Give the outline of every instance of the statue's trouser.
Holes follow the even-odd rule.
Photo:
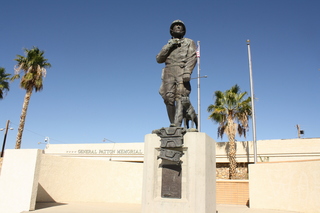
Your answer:
[[[167,104],[166,106],[167,110],[167,113],[171,124],[173,124],[175,120],[175,116],[176,108],[174,105]]]
[[[181,100],[182,99],[180,99],[176,101],[176,111],[174,121],[174,123],[176,127],[180,127],[182,125],[183,113],[183,106]]]
[[[170,67],[164,67],[162,74],[162,83],[159,92],[163,99],[166,105],[167,109],[168,116],[171,124],[174,124],[179,127],[181,126],[183,117],[183,107],[181,101],[181,97],[188,97],[191,91],[191,87],[190,82],[183,82],[183,75],[184,69],[178,66],[172,66]]]

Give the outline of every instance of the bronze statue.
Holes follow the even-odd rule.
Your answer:
[[[189,99],[189,95],[191,91],[190,78],[197,61],[196,54],[196,46],[193,40],[184,37],[186,30],[184,23],[180,20],[174,20],[170,27],[171,39],[163,47],[156,57],[158,63],[165,63],[165,67],[162,71],[162,83],[159,92],[163,99],[166,106],[171,128],[172,127],[181,127],[182,121],[188,113],[184,106],[192,107]],[[197,118],[193,117],[193,122],[197,123]]]

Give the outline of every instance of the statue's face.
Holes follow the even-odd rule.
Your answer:
[[[183,25],[179,24],[175,24],[172,29],[172,34],[174,38],[182,38],[183,34],[184,34],[184,29]]]

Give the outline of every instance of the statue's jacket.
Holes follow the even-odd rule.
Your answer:
[[[164,45],[160,52],[156,57],[158,63],[165,63],[165,68],[162,69],[162,83],[159,90],[159,94],[163,97],[165,103],[170,105],[174,105],[175,100],[179,100],[183,97],[189,97],[191,90],[191,86],[189,81],[185,82],[183,80],[184,73],[191,75],[197,60],[196,55],[196,46],[193,40],[187,38],[183,38],[178,41],[180,41],[180,45],[173,46],[172,41],[173,40],[169,40],[168,44]]]
[[[196,46],[193,40],[192,40],[188,38],[182,38],[181,40],[180,38],[181,45],[174,49],[171,48],[172,44],[169,43],[163,46],[163,47],[159,53],[156,57],[157,62],[159,63],[163,63],[165,62],[166,67],[164,68],[168,68],[177,66],[181,68],[184,75],[185,74],[192,74],[192,72],[195,66],[197,61],[196,56]]]

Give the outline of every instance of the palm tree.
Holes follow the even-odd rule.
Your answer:
[[[11,78],[9,78],[10,74],[5,73],[5,68],[0,67],[0,99],[3,99],[4,98],[4,94],[8,91],[9,91],[9,84],[8,80]]]
[[[236,179],[236,169],[237,165],[236,160],[236,155],[235,138],[237,131],[239,135],[246,137],[246,131],[248,131],[248,121],[252,114],[251,107],[251,98],[244,99],[244,96],[248,93],[246,92],[240,93],[240,88],[237,84],[230,89],[223,92],[219,91],[215,91],[215,101],[214,105],[209,105],[207,111],[210,112],[209,118],[219,124],[218,131],[218,137],[222,137],[224,133],[228,136],[229,144],[228,156],[229,160],[229,179]]]
[[[36,92],[43,90],[43,78],[46,74],[46,68],[51,67],[51,64],[47,62],[48,60],[44,58],[44,51],[40,51],[36,46],[31,49],[24,49],[26,56],[17,55],[16,61],[18,62],[15,68],[15,75],[10,79],[14,80],[20,78],[20,74],[22,71],[23,75],[21,76],[20,87],[26,90],[26,94],[24,99],[18,132],[16,140],[16,144],[15,148],[20,150],[21,145],[21,141],[24,128],[25,120],[29,103],[33,90]]]

